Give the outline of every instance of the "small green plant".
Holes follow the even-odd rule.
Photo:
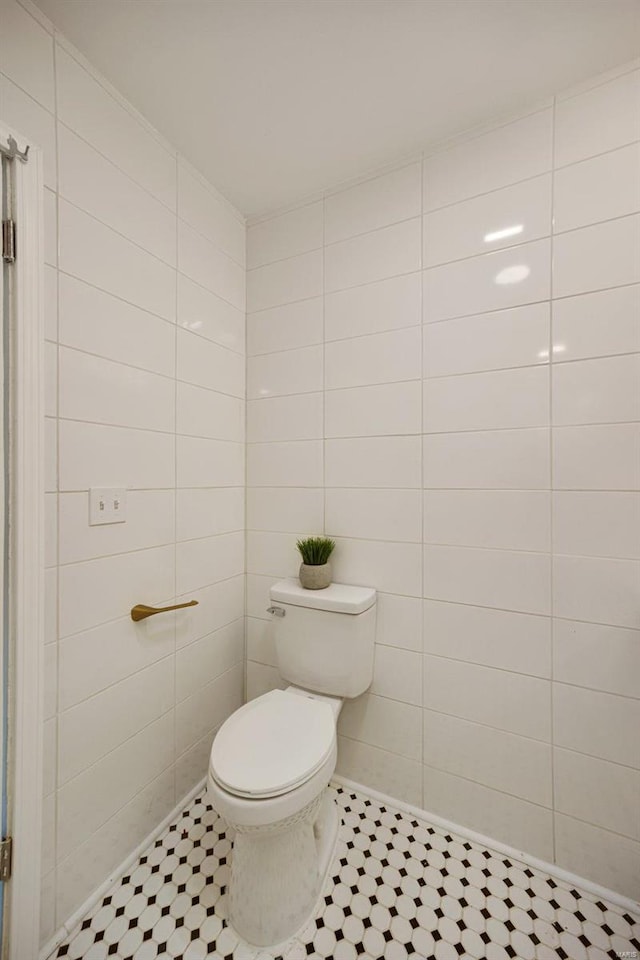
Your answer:
[[[310,537],[297,541],[296,546],[300,553],[305,564],[314,566],[323,565],[327,563],[335,547],[335,540],[324,537]]]

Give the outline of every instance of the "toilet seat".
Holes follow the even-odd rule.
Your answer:
[[[214,740],[211,752],[210,769],[211,776],[224,790],[235,796],[258,799],[281,796],[309,780],[322,767],[334,748],[336,736],[335,715],[328,702],[280,690],[273,690],[241,707],[225,721]]]

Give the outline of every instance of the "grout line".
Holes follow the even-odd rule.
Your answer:
[[[517,424],[505,426],[489,425],[483,427],[433,430],[420,434],[417,430],[400,433],[366,434],[335,434],[326,438],[331,441],[340,441],[357,440],[368,441],[390,439],[408,439],[418,437],[433,437],[470,436],[489,433],[512,433],[517,431],[548,430],[550,424],[541,422],[530,424]],[[554,428],[563,430],[568,429],[597,428],[610,426],[619,427],[638,427],[639,420],[615,420],[609,421],[574,422],[554,424]],[[262,447],[274,444],[309,443],[320,441],[322,437],[309,437],[286,440],[249,441],[247,445]],[[72,422],[91,423],[106,426],[122,427],[124,429],[138,429],[154,433],[163,432],[146,428],[127,427],[120,424],[102,424],[96,421],[77,420],[73,418],[64,418]],[[202,438],[233,442],[223,438]],[[184,434],[188,437],[195,437],[190,434]],[[599,488],[581,488],[586,490]],[[403,381],[411,383],[420,381]]]
[[[248,279],[249,275],[273,266],[296,260],[300,258],[305,257],[313,253],[322,253],[324,248],[324,232],[323,234],[323,241],[316,246],[301,248],[294,253],[274,259],[252,265],[247,264],[246,271]]]
[[[245,335],[244,340],[244,365],[245,371],[244,394],[244,430],[243,453],[244,502],[243,561],[244,565],[243,574],[244,592],[243,601],[244,623],[243,666],[243,703],[247,703],[248,697],[248,579],[247,575],[248,563],[248,489],[248,444],[249,428],[248,415],[249,411],[248,396],[249,375],[250,371],[248,348],[249,337],[248,328],[248,313],[245,305],[244,322]],[[245,259],[248,264],[248,229],[245,224]],[[245,292],[247,288],[248,268],[245,265]]]
[[[204,285],[178,267],[178,258],[176,253],[175,263],[162,258],[137,241],[133,239],[128,235],[121,232],[111,225],[73,201],[61,195],[60,199],[66,204],[109,231],[113,234],[141,251],[170,272],[175,271],[193,282],[199,287],[208,292],[239,312],[241,314],[244,308],[225,297],[221,294]],[[241,271],[243,271],[242,267],[234,261],[230,261]],[[170,322],[175,322],[175,318]],[[70,273],[71,277],[75,275]],[[77,279],[83,279],[81,276]],[[125,299],[120,296],[119,299]]]
[[[621,289],[638,286],[638,281],[580,290],[559,296],[542,298],[535,300],[525,300],[506,307],[500,306],[465,314],[454,314],[450,316],[422,322],[432,324],[475,317],[481,317],[491,314],[499,314],[539,303],[548,303],[551,299],[555,301],[570,300],[579,297]],[[381,277],[377,279],[326,292],[324,296],[329,298],[338,295],[346,294],[352,291],[415,275],[426,274],[428,270],[438,268],[430,268],[421,270],[414,270]],[[286,308],[309,301],[318,299],[324,294],[320,293],[311,296],[275,304],[255,310],[246,311],[253,318],[259,318],[260,314],[264,314]],[[200,286],[196,281],[191,281]]]
[[[517,113],[510,112],[506,115],[479,122],[466,129],[444,139],[429,143],[418,150],[397,158],[357,176],[329,186],[303,198],[299,198],[277,209],[263,210],[248,219],[248,226],[256,226],[297,210],[325,198],[330,199],[339,194],[397,172],[419,162],[423,157],[425,163],[462,146],[467,145],[490,134],[531,118],[550,109],[550,100],[547,98],[530,104]]]
[[[424,736],[425,680],[424,658],[425,648],[425,633],[426,627],[424,611],[424,601],[420,605],[420,638],[421,660],[420,680],[421,686],[420,741],[420,783],[419,787],[422,806],[426,806],[426,778],[424,774]],[[425,422],[425,343],[426,333],[424,321],[425,311],[424,283],[420,283],[420,305],[419,316],[423,321],[420,325],[420,353],[419,360],[421,376],[420,395],[420,411],[421,435],[424,436]],[[421,537],[420,572],[423,595],[425,591],[426,568],[424,543],[425,539],[425,499],[424,493],[420,499],[420,531]],[[425,444],[421,439],[419,446],[421,487],[424,489],[426,481]],[[424,211],[424,191],[426,175],[425,157],[422,153],[420,167],[420,208]],[[420,266],[424,267],[424,258],[426,231],[426,223],[423,217],[420,241]]]
[[[472,726],[479,727],[485,730],[491,730],[510,738],[516,738],[531,744],[543,745],[551,750],[551,744],[549,738],[544,736],[534,736],[530,734],[526,734],[507,727],[503,727],[478,719],[431,707],[424,707],[424,713],[431,713],[440,717],[446,717]]]
[[[58,846],[59,800],[60,777],[59,772],[61,747],[60,722],[60,694],[61,682],[60,637],[61,633],[60,544],[61,523],[60,506],[61,471],[60,464],[60,419],[61,397],[60,356],[60,266],[60,168],[58,105],[58,69],[57,46],[52,38],[54,148],[55,152],[56,202],[56,356],[56,496],[57,500],[56,557],[55,583],[56,587],[56,687],[55,735],[53,765],[54,819],[53,836],[53,905],[54,917],[57,921],[58,879]],[[43,768],[47,765],[43,755]]]
[[[535,487],[499,487],[479,486],[473,487],[433,486],[429,487],[390,485],[364,487],[359,483],[350,485],[342,484],[330,484],[326,488],[336,491],[360,491],[365,493],[404,492],[444,493],[459,494],[516,494],[530,495],[550,494],[549,486]],[[600,493],[640,496],[640,490],[617,488],[609,490],[601,488],[594,489],[576,488],[557,488],[551,493],[560,494],[568,493],[573,494],[596,495]],[[275,489],[292,491],[322,489],[321,484],[313,487],[304,485],[288,486],[275,484],[271,486],[257,487],[261,489]],[[180,490],[234,489],[241,486],[238,484],[229,484],[222,487],[181,487]],[[136,492],[153,492],[169,488],[134,488]],[[62,491],[66,494],[87,493],[86,489]],[[252,528],[256,529],[268,529],[272,532],[288,532],[279,528]],[[585,554],[585,556],[599,556],[595,554]],[[257,489],[255,484],[248,489]]]
[[[60,119],[58,123],[105,161],[122,176],[160,206],[175,219],[177,207],[175,209],[171,207],[155,193],[142,183],[133,177],[110,156],[98,147],[83,134],[70,124]],[[57,48],[58,44],[54,42],[54,47]],[[169,155],[174,159],[173,154]]]
[[[411,324],[407,324],[400,327],[394,327],[384,330],[377,330],[354,336],[331,338],[327,338],[325,343],[334,345],[361,339],[367,339],[391,334],[416,328],[420,326],[419,322]],[[250,359],[254,361],[266,357],[271,357],[275,355],[291,353],[307,350],[323,346],[323,342],[317,341],[312,343],[307,343],[292,347],[287,347],[254,353],[250,355]]]
[[[198,636],[174,649],[135,669],[67,705],[58,712],[61,717],[81,706],[88,703],[127,682],[134,677],[140,678],[143,674],[157,666],[172,659],[174,663],[172,671],[173,703],[165,712],[175,712],[175,707],[200,690],[206,683],[201,684],[196,690],[179,700],[176,693],[177,656],[184,651],[190,650],[198,644],[209,643],[220,634],[227,631],[238,623],[242,623],[243,617],[236,616],[202,635]],[[212,682],[223,674],[219,674],[206,682]],[[74,637],[66,638],[63,643],[67,640],[74,640]],[[173,632],[176,633],[175,618]],[[237,662],[232,665],[237,667]],[[228,672],[223,669],[222,673]]]
[[[517,243],[507,243],[500,246],[494,246],[490,250],[484,249],[480,249],[475,253],[468,253],[464,255],[431,263],[424,264],[423,272],[428,273],[450,266],[497,256],[497,255],[512,252],[517,252],[526,247],[530,247],[534,245],[539,245],[550,239],[551,233],[540,233],[524,239]]]
[[[509,251],[517,251],[525,247],[560,236],[565,236],[595,227],[636,217],[640,214],[640,209],[635,209],[615,216],[600,218],[560,230],[550,229],[550,232],[534,235],[518,243],[509,243],[494,247],[490,250],[478,250],[478,252],[439,261],[425,265],[424,271],[438,270],[439,268],[492,256],[499,253],[505,253]],[[551,181],[555,175],[549,175]]]
[[[447,259],[422,264],[421,271],[428,272],[448,266],[512,251],[518,251],[526,247],[548,240],[554,235],[565,235],[609,223],[638,216],[639,210],[631,210],[626,213],[615,216],[598,219],[560,230],[554,230],[550,227],[549,232],[535,233],[517,242],[507,243],[487,249],[478,247],[477,251],[467,253]],[[313,253],[324,253],[327,247],[334,247],[352,242],[416,220],[426,221],[434,213],[462,205],[471,201],[462,200],[420,215],[414,215],[390,222],[366,231],[329,243],[322,247],[316,247],[265,263],[247,270],[247,274],[292,261]],[[554,173],[550,170],[541,175],[519,183],[545,178],[554,179]],[[491,193],[499,193],[518,184],[512,184],[479,196],[487,196]],[[374,280],[357,286],[362,286],[379,281]],[[417,271],[403,271],[400,275]],[[352,289],[349,287],[340,289]]]
[[[68,640],[107,626],[123,622],[127,622],[127,616],[113,617],[91,624],[73,632],[60,637],[60,642],[63,643]],[[180,598],[189,596],[194,593],[200,593],[204,591],[222,585],[243,575],[241,573],[236,573],[206,585],[194,587],[192,590],[176,595]]]
[[[240,394],[227,392],[204,384],[198,381],[187,380],[177,376],[177,343],[178,335],[182,332],[190,336],[198,336],[190,331],[186,331],[174,324],[174,374],[162,373],[155,369],[140,366],[121,359],[117,359],[69,343],[59,343],[63,349],[75,353],[93,357],[105,362],[115,364],[122,367],[131,368],[171,382],[179,382],[208,391],[209,393],[235,399],[244,399]],[[223,346],[205,338],[199,338],[219,349],[227,351],[240,360],[242,355]]]
[[[548,450],[549,458],[549,526],[550,548],[549,580],[550,628],[550,692],[549,707],[550,741],[551,808],[552,812],[551,825],[552,859],[555,863],[557,856],[556,815],[555,721],[554,704],[555,699],[554,654],[554,588],[556,556],[554,542],[554,523],[555,519],[554,506],[554,445],[553,440],[554,418],[554,398],[553,385],[554,377],[551,372],[553,357],[554,331],[554,306],[553,299],[555,274],[554,263],[554,235],[556,174],[555,169],[557,113],[557,100],[554,95],[552,109],[551,145],[553,172],[551,178],[551,222],[550,259],[549,263],[551,303],[549,317],[548,359],[550,366],[550,374],[548,379],[549,425]]]
[[[434,764],[428,764],[423,761],[423,766],[427,768],[438,772],[459,780],[465,783],[472,783],[500,795],[509,797],[523,803],[548,811],[553,819],[553,810],[547,805],[491,785],[483,781],[457,773],[453,773],[443,767],[439,767]]]
[[[138,547],[110,554],[104,554],[79,560],[70,561],[60,564],[59,569],[91,563],[102,560],[109,560],[118,557],[122,558],[147,552],[161,550],[172,547],[177,542],[172,539],[156,544]],[[177,541],[178,545],[190,543],[203,543],[207,541],[213,541],[228,537],[232,537],[243,532],[241,526],[236,529],[215,534],[211,534],[203,536],[183,539]],[[192,589],[201,589],[199,586]]]
[[[223,247],[211,236],[204,233],[190,221],[179,214],[178,197],[178,178],[177,169],[180,153],[166,151],[176,163],[176,208],[170,206],[156,194],[150,190],[116,162],[112,157],[105,153],[75,128],[66,122],[59,120],[60,125],[62,126],[104,160],[123,177],[157,204],[177,222],[175,226],[176,244],[176,264],[179,229],[179,223],[183,223],[206,242],[210,244],[221,254],[230,260],[239,267],[244,270],[246,266]],[[63,198],[72,203],[67,197]]]
[[[282,303],[277,303],[273,305],[252,310],[249,309],[247,304],[247,316],[252,318],[259,317],[259,315],[268,313],[274,310],[278,310],[314,300],[318,300],[323,296],[323,292],[322,292],[292,300],[288,300]]]
[[[168,485],[163,487],[141,487],[131,486],[127,488],[128,492],[133,495],[140,494],[147,494],[171,492],[175,489],[179,492],[198,492],[196,491],[208,492],[224,490],[243,490],[244,486],[242,483],[224,484],[217,483],[206,486],[183,485],[176,488],[172,485]],[[68,488],[59,491],[61,497],[68,497],[82,495],[87,496],[89,488],[85,487],[81,488]],[[47,493],[55,493],[55,491],[44,491]]]
[[[82,419],[71,417],[54,417],[47,415],[44,420],[52,421],[58,419],[62,422],[67,423],[84,424],[88,426],[104,427],[108,429],[126,430],[155,436],[176,437],[179,439],[194,440],[202,440],[213,443],[221,443],[241,446],[244,441],[225,438],[183,433],[174,434],[174,431],[151,428],[124,424]],[[147,489],[159,489],[153,487]],[[241,398],[230,398],[239,400]]]
[[[630,220],[636,218],[640,219],[640,208],[638,208],[616,216],[599,219],[560,230],[556,230],[551,234],[551,238],[556,237],[564,237],[568,235],[588,230],[607,224]],[[555,171],[553,179],[555,180]]]
[[[548,811],[551,815],[551,820],[553,824],[555,812],[553,808],[517,794],[506,791],[482,781],[451,772],[442,767],[438,767],[433,764],[423,764],[428,768],[460,781],[477,785],[495,793],[510,797],[520,802]],[[595,822],[579,817],[572,813],[566,813],[560,810],[556,812],[564,816],[595,827],[611,835],[622,838],[628,841],[638,842],[635,837],[613,831]],[[555,849],[552,861],[555,865]],[[555,831],[553,825],[551,830]]]
[[[537,180],[541,180],[551,175],[552,169],[551,163],[548,167],[540,169],[537,173],[514,181],[509,181],[491,189],[468,195],[463,196],[455,200],[430,207],[423,206],[422,215],[426,218],[433,214],[495,195],[514,189]],[[425,167],[436,154],[425,157]]]
[[[567,170],[568,169],[593,160],[600,159],[611,154],[620,152],[640,143],[640,138],[635,137],[630,140],[610,148],[606,150],[597,152],[563,164],[555,164],[555,150],[554,153],[554,172]],[[568,101],[559,101],[561,103]],[[557,101],[557,96],[554,100]]]
[[[124,233],[78,203],[68,198],[68,197],[60,193],[60,200],[111,232],[116,236],[130,244],[147,255],[170,271],[176,270],[176,263],[162,257],[150,250],[137,240],[133,239],[130,235]],[[177,255],[174,259],[177,261]]]
[[[59,417],[60,422],[81,424],[112,429],[127,430],[133,430],[155,436],[177,437],[195,440],[201,440],[224,443],[242,444],[243,440],[234,440],[233,438],[189,433],[177,433],[173,430],[160,429],[146,426],[138,426],[134,424],[115,423],[103,421],[80,419],[72,417]],[[221,394],[217,394],[213,391],[206,391],[214,396],[221,396],[242,403],[241,398]],[[47,417],[50,421],[55,418]]]
[[[113,299],[126,304],[144,313],[149,316],[169,324],[174,324],[175,321],[162,316],[125,298],[118,294],[97,285],[91,281],[58,267],[57,272],[97,291]]]
[[[399,594],[389,590],[381,589],[376,592],[382,595],[400,600],[414,601],[426,604],[437,604],[495,613],[519,617],[534,618],[539,621],[548,620],[550,614],[545,614],[494,606],[488,606],[461,600],[453,600],[408,594]],[[640,634],[640,630],[636,627],[632,627],[608,622],[597,622],[589,620],[581,620],[575,617],[565,617],[557,615],[553,618],[560,622],[571,624],[575,623]],[[247,575],[266,581],[273,579],[273,575],[260,573],[251,573]],[[398,648],[412,650],[416,652],[421,652],[413,648]],[[254,615],[250,615],[256,619],[265,619]],[[611,694],[615,696],[626,696],[619,694]],[[392,647],[391,643],[383,645]]]
[[[322,339],[322,469],[323,505],[323,533],[327,535],[327,458],[326,454],[327,446],[326,428],[327,418],[327,350],[326,327],[326,295],[325,290],[326,268],[326,198],[322,197],[322,204]]]
[[[56,110],[55,101],[56,95],[54,79],[54,102],[53,109],[51,109],[39,100],[31,93],[27,90],[13,77],[0,68],[0,78],[4,78],[10,85],[14,87],[33,104],[34,104],[48,116],[53,121],[55,127],[56,117]],[[55,66],[54,68],[54,77],[55,75]],[[54,133],[54,142],[55,140],[55,131]]]
[[[174,603],[177,596],[178,556],[178,513],[180,508],[178,500],[178,446],[177,442],[178,420],[178,339],[179,335],[178,314],[178,275],[179,253],[178,186],[178,161],[177,154],[174,158],[175,184],[175,217],[174,221],[175,239],[175,271],[174,294],[175,327],[174,334],[174,403],[173,416],[174,424],[173,461],[174,470],[173,559],[173,585]],[[176,803],[177,781],[177,642],[177,619],[174,614],[172,618],[173,643],[172,736],[173,734],[172,757],[173,799]]]

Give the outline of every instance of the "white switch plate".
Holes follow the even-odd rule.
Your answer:
[[[89,492],[89,525],[98,525],[126,522],[126,488],[91,488]]]

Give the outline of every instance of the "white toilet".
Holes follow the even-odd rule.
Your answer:
[[[374,589],[336,584],[319,591],[304,590],[297,580],[283,580],[271,587],[271,612],[279,673],[292,684],[285,690],[273,690],[244,705],[228,718],[216,735],[211,752],[208,787],[211,804],[235,831],[228,896],[230,922],[243,939],[260,946],[271,946],[293,935],[310,915],[330,864],[339,826],[336,804],[326,789],[336,766],[337,750],[336,726],[343,699],[357,697],[369,687],[373,673],[376,597]]]

